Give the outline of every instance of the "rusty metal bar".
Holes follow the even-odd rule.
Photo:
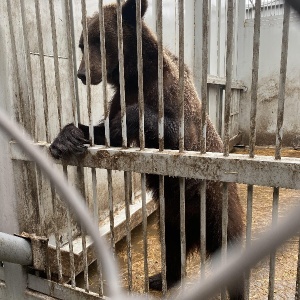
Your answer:
[[[178,5],[179,27],[179,96],[178,100],[179,106],[179,115],[180,119],[179,128],[179,151],[181,154],[184,150],[184,71],[185,73],[184,66],[184,1],[182,0],[178,0]]]
[[[207,106],[207,97],[208,89],[207,85],[208,65],[208,59],[209,61],[208,52],[209,27],[209,13],[208,0],[203,0],[202,17],[202,75],[201,96],[201,100],[202,104],[201,111],[201,132],[200,149],[201,153],[206,153],[206,134],[207,126],[206,122]]]
[[[112,170],[107,169],[108,190],[108,198],[109,210],[110,226],[111,238],[110,236],[111,248],[114,255],[115,253],[115,242],[114,223],[114,210],[113,199],[112,180]]]
[[[74,119],[74,124],[77,126],[80,121],[80,115],[79,94],[78,89],[77,70],[76,49],[77,45],[75,39],[75,28],[74,24],[73,7],[73,0],[66,0],[64,1],[68,1],[68,7],[70,8],[69,13],[70,13],[69,17],[70,27],[70,32],[72,52],[73,54],[72,56],[73,74],[74,81],[75,95],[75,102],[76,108],[73,108],[74,111],[75,109],[76,115]],[[69,59],[71,59],[70,56]]]
[[[233,0],[228,0],[227,11],[227,39],[226,46],[227,44],[226,55],[226,75],[225,98],[225,105],[224,128],[224,156],[229,156],[229,142],[230,138],[229,133],[230,111],[231,100],[232,96],[231,84],[232,78],[232,73],[233,51],[233,26],[234,16],[233,12],[234,8],[233,4]]]
[[[212,153],[200,154],[194,151],[188,151],[178,156],[178,150],[166,150],[161,152],[150,149],[146,149],[142,151],[138,148],[130,148],[125,150],[120,148],[107,148],[99,146],[95,146],[89,148],[80,163],[81,167],[93,167],[105,169],[129,171],[169,176],[194,178],[225,182],[233,182],[263,186],[279,186],[283,188],[300,189],[300,160],[296,158],[291,158],[285,157],[278,161],[271,157],[263,156],[258,156],[249,159],[249,155],[237,154],[232,154],[228,157],[224,157],[224,155],[219,153]],[[10,142],[12,159],[31,161],[23,152],[17,151],[17,143]],[[75,157],[70,157],[63,162],[72,165],[77,166],[78,162]],[[46,152],[50,145],[38,144],[40,148],[44,147]],[[61,165],[61,161],[57,160],[56,163]]]
[[[206,254],[206,180],[204,180],[200,182],[200,233],[200,248],[201,268],[201,278],[205,278]]]
[[[118,49],[119,71],[120,91],[121,113],[122,137],[122,145],[125,149],[127,146],[127,138],[126,117],[126,111],[125,92],[125,88],[124,67],[124,61],[123,42],[123,38],[122,17],[122,5],[121,0],[117,0],[117,16],[118,44]]]
[[[32,72],[31,63],[30,52],[28,36],[28,31],[25,29],[27,28],[26,23],[25,2],[21,0],[20,2],[21,10],[22,33],[23,34],[24,44],[25,59],[26,67],[26,72],[28,88],[29,103],[30,113],[31,120],[28,120],[31,126],[31,134],[36,142],[38,138],[37,135],[36,125],[35,106],[35,99],[33,89],[33,83]]]
[[[270,262],[269,281],[269,287],[268,300],[270,300],[274,299],[274,295],[275,275],[275,267],[276,253],[276,249],[273,249],[273,250],[270,255]],[[280,188],[276,187],[273,190],[273,201],[272,220],[272,227],[276,226],[278,222],[278,213],[279,193],[279,189]]]
[[[92,114],[91,109],[92,105],[91,92],[91,84],[90,63],[89,51],[88,30],[87,23],[86,6],[86,2],[85,0],[81,0],[82,18],[83,31],[82,29],[83,36],[84,48],[84,58],[86,73],[85,72],[86,77],[87,97],[88,114],[89,122],[89,138],[90,146],[94,146],[94,133],[92,119]]]
[[[72,234],[71,213],[70,215],[70,209],[67,209],[68,234],[69,251],[70,259],[70,263],[71,281],[71,285],[74,289],[76,287],[75,274],[75,264],[73,247]]]
[[[246,226],[246,247],[249,248],[251,244],[252,234],[252,216],[253,196],[253,185],[248,185],[247,188],[247,207]],[[245,295],[246,299],[249,299],[250,287],[250,282],[251,270],[247,270],[246,272],[245,279]]]
[[[100,41],[101,63],[103,90],[103,99],[104,113],[105,135],[105,143],[108,148],[110,146],[110,142],[109,121],[109,109],[107,91],[107,76],[106,57],[105,36],[104,16],[103,5],[103,0],[99,0],[98,7],[99,5],[99,23]]]
[[[124,172],[125,193],[125,204],[126,224],[126,231],[127,251],[127,261],[128,281],[128,290],[132,292],[132,254],[131,235],[131,229],[130,210],[130,209],[129,188],[127,183],[128,181],[127,179],[129,172]]]
[[[222,209],[222,246],[221,250],[222,260],[222,264],[225,264],[227,259],[227,239],[228,219],[228,184],[227,182],[223,182],[223,190]],[[226,299],[226,290],[224,289],[222,289],[221,294],[221,299]]]
[[[93,202],[94,220],[97,225],[98,227],[99,225],[99,204],[97,192],[97,181],[96,170],[95,168],[91,168],[92,178],[92,188]],[[103,281],[102,266],[101,261],[97,260],[97,269],[99,276],[99,295],[102,296],[103,296]]]
[[[78,90],[77,81],[74,73],[76,57],[75,49],[73,47],[72,42],[72,26],[74,26],[72,18],[72,13],[70,4],[69,0],[64,0],[64,11],[66,23],[65,25],[66,27],[66,35],[68,47],[68,75],[70,79],[70,87],[72,103],[72,111],[74,123],[75,126],[78,126],[78,115],[77,102],[79,102],[78,97]]]
[[[87,94],[87,100],[89,124],[89,138],[90,146],[94,146],[94,133],[92,120],[91,105],[91,86],[90,63],[89,52],[88,29],[87,25],[86,4],[86,0],[81,0],[82,22],[83,28],[82,32],[83,36],[84,48],[84,59],[86,72],[85,74],[86,78]],[[81,233],[82,237],[83,259],[84,271],[84,283],[86,292],[89,292],[88,267],[87,256],[86,233],[83,228]],[[92,183],[94,188],[95,182]]]
[[[147,231],[147,219],[146,200],[146,176],[145,174],[141,174],[141,181],[142,201],[142,216],[143,222],[142,220],[143,234],[143,241],[144,261],[144,277],[145,275],[144,289],[145,293],[149,293],[149,276],[148,257],[148,250]]]
[[[137,0],[136,3],[136,25],[137,47],[137,58],[138,80],[138,90],[139,112],[139,134],[140,146],[141,150],[143,150],[145,146],[144,120],[144,103],[143,82],[143,67],[142,46],[142,29],[141,8],[141,0]]]
[[[71,285],[74,289],[76,287],[75,274],[75,268],[74,253],[73,248],[72,233],[71,216],[70,211],[71,210],[67,209],[67,222],[68,230],[67,235],[69,246],[70,265],[71,281]],[[67,165],[63,165],[63,172],[65,176],[66,180],[68,180],[68,172]]]
[[[38,48],[39,50],[39,59],[40,65],[41,81],[43,98],[44,114],[45,127],[46,141],[48,142],[50,141],[49,136],[49,130],[48,99],[46,85],[46,79],[45,64],[44,57],[43,38],[42,33],[41,18],[39,2],[39,0],[35,0],[35,10],[37,25]]]
[[[186,275],[186,238],[185,219],[185,178],[180,177],[179,179],[180,193],[180,234],[181,254],[181,281],[183,282],[184,279]]]
[[[61,113],[62,111],[61,90],[60,80],[59,71],[58,49],[57,44],[57,43],[56,22],[55,17],[54,5],[53,0],[49,0],[49,6],[51,21],[52,41],[54,62],[55,80],[55,84],[57,96],[58,111],[58,115],[59,129],[62,129],[62,117]]]
[[[163,26],[162,19],[162,1],[156,1],[156,15],[157,19],[156,28],[157,32],[158,52],[158,122],[159,134],[159,150],[162,151],[164,150],[164,105],[163,72],[163,35],[162,30],[163,32],[162,24]]]
[[[256,125],[257,103],[258,79],[259,59],[260,35],[261,8],[261,0],[256,0],[255,5],[254,33],[253,36],[253,50],[252,69],[252,73],[251,96],[251,100],[250,123],[250,129],[249,150],[249,156],[253,158],[255,154],[256,129]]]
[[[11,44],[12,60],[12,64],[14,83],[17,87],[18,95],[17,100],[14,100],[14,110],[15,116],[17,121],[22,123],[24,126],[24,104],[22,100],[21,99],[21,89],[20,84],[21,80],[20,77],[20,73],[17,56],[16,43],[14,30],[13,25],[14,23],[12,17],[11,5],[11,1],[7,0],[6,2],[7,6],[7,11],[9,27],[9,31],[11,39],[10,38]],[[16,99],[15,96],[14,99]]]
[[[166,251],[165,230],[165,206],[164,185],[164,176],[159,176],[159,203],[160,207],[159,211],[160,215],[160,231],[161,251],[161,263],[162,283],[162,293],[165,298],[167,291],[166,269]]]
[[[49,6],[51,21],[52,44],[53,52],[54,63],[55,77],[55,84],[57,96],[58,110],[59,128],[62,128],[62,114],[61,89],[59,71],[58,49],[57,44],[56,24],[54,6],[53,0],[49,0]],[[60,248],[61,244],[58,230],[56,227],[55,232],[56,253],[57,257],[58,273],[59,282],[62,283],[62,269],[61,252]],[[52,193],[53,206],[54,216],[56,221],[54,222],[58,223],[58,218],[59,218],[57,210],[57,203],[58,199],[54,187],[51,187]]]
[[[281,159],[281,152],[283,132],[283,120],[284,114],[285,92],[286,77],[287,67],[288,45],[289,39],[289,28],[290,12],[290,8],[289,4],[285,2],[284,5],[283,29],[282,34],[281,60],[280,67],[279,87],[278,102],[276,136],[276,140],[275,159]]]
[[[57,225],[59,222],[59,218],[57,210],[58,205],[58,201],[54,185],[52,182],[50,186],[51,190],[52,204],[53,209],[54,221],[54,228],[55,232],[54,234],[55,238],[56,254],[56,259],[58,274],[58,279],[59,283],[62,283],[62,268],[60,244],[59,230]]]

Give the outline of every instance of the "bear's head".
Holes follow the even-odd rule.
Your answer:
[[[117,11],[117,5],[115,4],[103,6],[104,17],[106,60],[107,78],[109,83],[118,84],[119,72],[118,45]],[[125,62],[125,72],[128,76],[132,67],[128,61],[133,59],[136,65],[136,0],[127,0],[122,6],[123,46],[123,50]],[[87,21],[90,68],[91,84],[95,85],[100,83],[102,80],[102,67],[101,60],[100,39],[99,16],[100,15],[96,14]],[[86,69],[84,55],[85,48],[84,50],[83,33],[78,44],[82,51],[83,55],[77,75],[80,80],[86,85]],[[146,11],[148,4],[147,0],[141,0],[141,16],[143,17]]]

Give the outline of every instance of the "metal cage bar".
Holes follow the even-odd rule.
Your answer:
[[[282,44],[281,53],[280,72],[279,84],[278,105],[277,117],[276,136],[276,140],[275,159],[281,159],[281,152],[283,132],[283,118],[284,114],[285,92],[286,77],[287,67],[288,45],[289,39],[289,28],[290,10],[290,6],[285,2],[284,7],[283,27],[282,36]]]
[[[119,71],[120,91],[121,116],[122,134],[122,145],[125,149],[127,146],[127,138],[126,117],[126,112],[125,93],[125,89],[124,68],[124,61],[123,42],[123,38],[122,17],[122,5],[121,0],[117,0],[117,14],[118,46]]]
[[[159,150],[163,152],[164,146],[164,100],[163,77],[163,33],[162,10],[162,1],[155,1],[156,7],[156,16],[157,14],[156,23],[157,38],[158,46],[158,113],[159,143]]]
[[[261,5],[261,0],[257,0],[255,3],[255,15],[254,24],[253,45],[253,49],[252,72],[251,96],[250,126],[250,130],[249,149],[249,156],[253,158],[255,153],[254,154],[255,148],[256,125],[257,103],[258,80],[259,58],[260,35]]]
[[[232,73],[233,51],[233,27],[234,13],[234,9],[233,0],[228,0],[227,9],[227,44],[226,42],[227,47],[226,54],[226,75],[225,98],[225,104],[224,127],[224,156],[229,156],[229,140],[230,138],[229,133],[230,111],[230,107],[232,95],[231,85],[232,79]]]
[[[275,271],[276,253],[276,249],[275,249],[271,252],[270,257],[270,262],[269,281],[269,287],[268,300],[270,300],[274,299],[275,276]],[[272,224],[273,228],[276,224],[277,226],[278,218],[278,214],[279,194],[279,189],[280,188],[276,187],[273,190],[273,203],[272,220]]]
[[[179,29],[179,93],[178,97],[179,107],[179,115],[180,119],[179,128],[179,152],[183,152],[184,150],[184,95],[185,97],[184,90],[184,74],[185,70],[184,61],[184,1],[182,0],[178,0],[178,7]]]

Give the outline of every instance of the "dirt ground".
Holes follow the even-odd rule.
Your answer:
[[[277,251],[275,273],[275,288],[274,299],[294,299],[295,295],[298,251],[299,237],[294,237],[288,241]],[[273,189],[269,187],[263,187],[255,186],[253,200],[253,213],[252,238],[256,239],[258,235],[267,229],[271,225],[272,214]],[[133,291],[143,294],[144,288],[144,270],[142,230],[140,226],[132,232],[132,263]],[[269,269],[269,256],[251,269],[250,299],[268,299]],[[159,237],[158,218],[157,214],[153,214],[148,220],[148,254],[149,274],[151,275],[160,272],[160,244]],[[284,189],[280,189],[279,208],[279,218],[284,216],[295,204],[300,203],[300,191]],[[124,286],[128,286],[127,279],[127,253],[126,240],[121,240],[116,247],[118,260],[121,272],[121,280]],[[188,259],[187,268],[187,278],[195,278],[200,273],[199,254],[195,254]],[[247,192],[247,186],[239,183],[238,188],[241,201],[246,214]],[[92,271],[89,278],[91,289],[97,291],[97,285],[98,279],[96,273]],[[282,152],[282,156],[296,157],[300,157],[300,151],[285,149]],[[274,155],[274,149],[258,149],[256,153],[259,155]],[[238,149],[237,153],[248,153],[246,149]],[[160,298],[161,294],[150,292],[155,297]]]

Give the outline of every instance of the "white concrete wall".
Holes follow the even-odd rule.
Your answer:
[[[259,71],[258,101],[257,118],[257,144],[262,145],[275,145],[275,133],[277,118],[277,106],[280,65],[282,29],[283,16],[268,16],[261,19],[261,27]],[[291,15],[289,35],[289,43],[287,73],[286,93],[285,108],[283,130],[283,143],[288,146],[300,143],[300,120],[299,116],[300,110],[300,62],[299,58],[300,40],[300,19],[293,11]],[[248,144],[250,111],[252,57],[253,39],[253,20],[245,20],[241,24],[239,35],[239,49],[238,72],[237,74],[239,79],[244,81],[249,88],[248,91],[241,100],[240,107],[240,115],[239,124],[244,136],[244,143]]]

